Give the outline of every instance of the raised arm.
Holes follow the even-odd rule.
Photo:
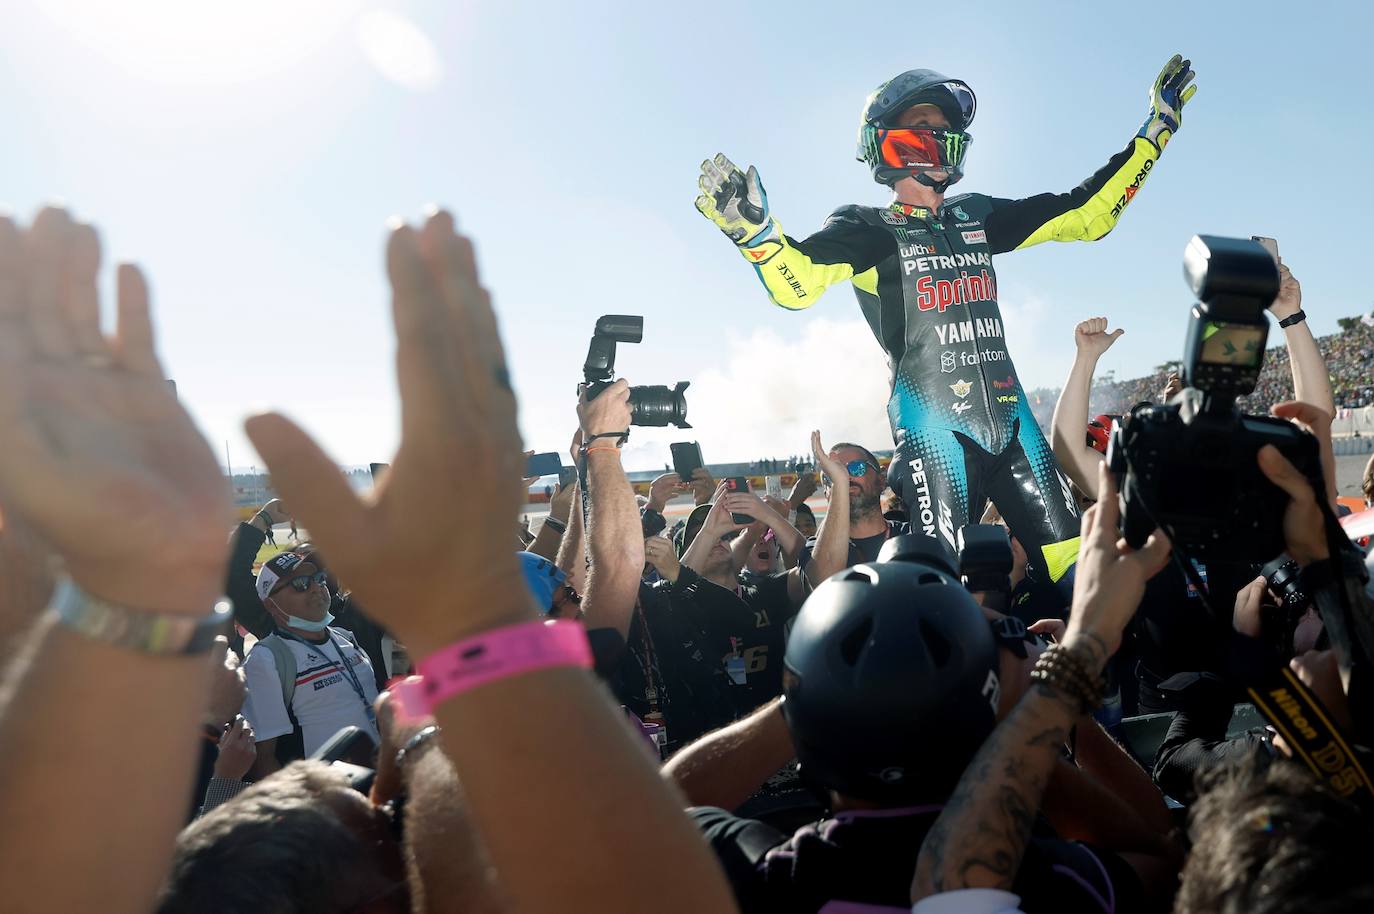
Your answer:
[[[809,562],[803,570],[812,588],[817,586],[829,577],[847,567],[849,563],[849,547],[850,505],[847,466],[831,458],[821,442],[819,431],[812,431],[813,455],[819,469],[829,478],[828,493],[829,501],[826,515],[819,528],[816,543]]]
[[[1321,409],[1334,417],[1335,407],[1328,369],[1305,317],[1282,329],[1289,354],[1295,395],[1293,399]],[[1300,284],[1287,265],[1280,260],[1279,267],[1281,284],[1279,294],[1269,308],[1277,322],[1290,319],[1303,310]]]
[[[565,485],[560,483],[550,501],[549,514],[528,550],[535,554],[556,562],[563,537],[566,531],[571,510],[577,491],[576,483],[572,482]]]
[[[1119,510],[1115,486],[1104,465],[1099,468],[1098,488],[1102,499],[1084,515],[1080,556],[1069,623],[1062,644],[1043,655],[1036,668],[1038,679],[980,748],[922,845],[912,888],[913,902],[935,893],[971,888],[1009,890],[1025,849],[1035,817],[1071,727],[1081,714],[1091,710],[1088,692],[1119,645],[1123,631],[1138,606],[1146,582],[1168,560],[1169,544],[1156,532],[1138,553],[1117,545]]]
[[[726,507],[733,513],[745,514],[755,518],[755,523],[741,535],[740,540],[752,532],[756,535],[749,545],[750,550],[757,541],[762,529],[772,530],[782,555],[796,557],[806,542],[804,538],[779,510],[786,504],[776,499],[761,498],[751,493],[731,493],[725,496]],[[747,554],[747,548],[740,557],[741,565]]]
[[[740,720],[703,736],[677,752],[662,768],[663,777],[680,789],[691,806],[714,806],[733,811],[761,788],[770,777],[795,757],[795,752],[781,708],[781,698],[772,700]]]
[[[117,274],[117,336],[102,334],[97,280],[101,249],[95,230],[58,209],[47,208],[26,231],[0,217],[0,436],[7,450],[0,467],[0,503],[6,517],[34,531],[63,562],[66,574],[80,592],[67,599],[62,621],[52,608],[40,619],[27,651],[11,660],[0,685],[0,782],[5,785],[5,827],[0,830],[0,879],[8,911],[147,912],[170,862],[174,836],[184,822],[199,749],[194,735],[204,715],[212,662],[223,662],[223,640],[212,658],[209,644],[169,637],[202,621],[207,635],[229,620],[211,613],[224,585],[225,536],[231,517],[227,483],[209,447],[168,386],[155,354],[146,283],[137,268],[124,264]],[[83,626],[102,612],[155,630],[135,639],[121,625]],[[118,840],[92,822],[120,822]],[[138,751],[111,751],[111,739]],[[101,611],[92,600],[117,607]]]
[[[726,234],[755,269],[774,303],[790,310],[808,309],[829,286],[850,279],[871,292],[876,286],[875,265],[891,252],[891,238],[878,227],[867,224],[847,210],[836,211],[819,231],[801,242],[785,235],[770,214],[766,195],[755,167],[751,166],[746,174],[721,153],[702,163],[699,184],[702,194],[695,199],[696,208]]]
[[[706,566],[709,555],[717,541],[722,537],[730,533],[743,530],[747,525],[734,523],[725,504],[725,486],[722,482],[716,491],[706,518],[696,536],[684,551],[680,559],[680,564],[699,574]]]
[[[489,298],[479,284],[471,242],[454,234],[452,216],[439,211],[418,230],[399,225],[388,242],[402,408],[402,442],[383,489],[366,504],[355,495],[335,465],[303,431],[278,414],[251,418],[247,429],[279,487],[337,570],[372,613],[406,644],[421,667],[438,650],[537,618],[507,539],[498,535],[518,513],[522,493],[509,471],[519,458],[516,406]],[[606,912],[641,912],[648,897],[665,914],[737,910],[720,869],[644,750],[591,671],[570,664],[521,669],[445,698],[434,708],[442,744],[465,788],[470,814],[514,912],[540,912],[594,906]],[[538,728],[512,725],[531,708],[541,709]],[[618,470],[618,455],[599,453],[590,456]],[[642,542],[635,531],[634,563],[642,563]],[[596,854],[569,853],[569,848],[595,848]]]
[[[621,463],[621,452],[613,438],[596,438],[605,434],[628,432],[630,426],[629,383],[622,378],[590,401],[583,393],[578,409],[585,449],[588,507],[586,541],[590,561],[582,607],[587,628],[615,628],[623,638],[627,636],[637,597],[638,587],[644,564],[643,542],[639,512],[633,491]]]
[[[580,480],[574,483],[567,528],[561,540],[556,563],[567,575],[567,582],[575,592],[581,594],[585,592],[587,565],[585,547],[585,531],[584,496]],[[580,427],[573,437],[570,452],[574,465],[578,462],[582,437]]]
[[[1328,368],[1320,352],[1305,316],[1283,329],[1295,391],[1294,400],[1319,409],[1334,420],[1335,406]],[[1302,310],[1301,285],[1281,259],[1279,267],[1281,281],[1279,294],[1268,309],[1279,322],[1292,318]],[[1324,462],[1329,466],[1334,466],[1334,454],[1330,431],[1330,422],[1325,422],[1323,428],[1312,429],[1318,438]],[[1334,473],[1328,473],[1327,478],[1327,499],[1334,505],[1337,494]]]
[[[1025,248],[1048,241],[1095,241],[1110,232],[1155,166],[1163,150],[1181,123],[1181,109],[1196,91],[1196,86],[1187,86],[1193,76],[1189,62],[1176,55],[1163,68],[1150,90],[1150,112],[1134,139],[1085,182],[1067,193],[1047,193],[1017,200],[994,199],[986,230],[989,245],[993,254]]]
[[[1097,465],[1103,461],[1103,456],[1085,444],[1085,428],[1088,415],[1091,383],[1099,359],[1124,331],[1120,329],[1107,333],[1108,320],[1102,316],[1083,321],[1076,325],[1074,333],[1076,355],[1054,411],[1050,436],[1053,453],[1066,473],[1089,497],[1096,499]]]

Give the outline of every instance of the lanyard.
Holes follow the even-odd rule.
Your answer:
[[[374,709],[368,701],[364,690],[351,662],[349,661],[341,647],[335,642],[333,631],[326,629],[329,636],[325,642],[317,643],[307,641],[294,634],[279,629],[278,633],[284,637],[301,643],[310,648],[319,650],[325,660],[343,675],[363,705],[369,723],[375,728],[377,723]],[[334,661],[323,648],[323,644],[332,644],[339,655],[339,661]]]

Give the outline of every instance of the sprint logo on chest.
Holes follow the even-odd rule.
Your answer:
[[[935,327],[941,346],[956,343],[968,342],[981,338],[1003,338],[1003,328],[999,318],[976,318],[967,320],[951,322]]]

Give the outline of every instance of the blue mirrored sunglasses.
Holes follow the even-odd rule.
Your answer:
[[[870,468],[876,471],[879,469],[868,461],[863,459],[857,459],[848,462],[845,466],[850,477],[855,478],[861,478],[866,475]],[[830,485],[832,482],[828,475],[822,474],[822,478],[825,484]]]

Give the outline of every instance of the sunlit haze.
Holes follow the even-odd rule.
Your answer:
[[[473,237],[501,319],[528,448],[565,451],[575,425],[573,392],[598,314],[643,314],[644,343],[621,346],[617,368],[636,385],[689,381],[691,431],[635,429],[626,460],[632,469],[663,466],[671,440],[699,440],[708,462],[803,453],[810,429],[887,448],[886,365],[847,286],[833,288],[812,310],[794,314],[772,306],[750,267],[693,207],[699,161],[719,151],[761,170],[775,217],[792,236],[810,234],[836,206],[888,199],[853,155],[859,108],[873,86],[904,69],[927,66],[968,81],[979,97],[963,190],[1014,196],[1071,189],[1123,147],[1146,115],[1148,86],[1174,51],[1192,57],[1199,87],[1180,132],[1112,235],[1096,244],[1048,245],[996,259],[1009,348],[1026,387],[1059,386],[1071,360],[1073,324],[1102,313],[1127,330],[1101,367],[1128,378],[1180,354],[1189,297],[1179,265],[1191,234],[1272,235],[1300,281],[1314,332],[1333,333],[1338,317],[1370,311],[1365,219],[1371,208],[1368,37],[1374,14],[1352,3],[1340,14],[1292,16],[1292,4],[1216,3],[1169,10],[1120,5],[985,3],[920,8],[814,2],[706,8],[682,4],[285,0],[208,4],[191,0],[41,0],[4,4],[0,201],[25,218],[44,202],[61,198],[102,229],[108,260],[136,259],[151,277],[161,352],[169,375],[213,444],[240,468],[259,462],[239,430],[244,414],[274,406],[302,421],[343,465],[389,460],[399,432],[392,338],[381,254],[385,219],[443,203]]]

